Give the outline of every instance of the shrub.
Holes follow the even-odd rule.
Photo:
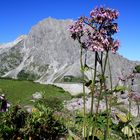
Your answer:
[[[81,77],[75,77],[71,75],[67,75],[63,77],[63,82],[67,82],[78,83],[82,83],[83,82],[83,78]]]
[[[140,73],[140,65],[137,65],[136,67],[135,65],[135,69],[137,73]]]
[[[37,104],[35,108],[32,109],[32,113],[28,113],[27,111],[20,107],[18,105],[12,108],[8,111],[4,113],[1,113],[0,116],[1,121],[0,122],[0,137],[4,139],[4,140],[19,139],[17,138],[24,139],[32,139],[36,140],[47,139],[56,139],[60,136],[64,136],[67,132],[67,131],[64,125],[59,120],[55,119],[54,115],[54,111],[48,107],[47,107],[43,104]]]
[[[17,74],[18,79],[23,80],[28,80],[32,81],[36,80],[38,76],[32,73],[26,72],[24,71],[26,70],[21,70],[18,74],[18,76]]]
[[[63,109],[64,108],[62,99],[58,97],[52,97],[54,98],[50,97],[48,100],[48,98],[44,98],[39,100],[38,103],[42,103],[48,107],[54,110],[55,111],[59,111]]]

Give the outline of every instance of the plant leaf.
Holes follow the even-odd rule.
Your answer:
[[[126,135],[129,137],[133,136],[132,135],[132,130],[127,126],[124,127],[124,129],[123,127],[121,131]]]
[[[126,123],[128,120],[126,115],[117,113],[116,116],[124,123]]]

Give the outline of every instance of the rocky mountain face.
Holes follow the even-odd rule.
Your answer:
[[[71,38],[68,29],[69,25],[74,21],[70,20],[58,20],[50,18],[47,18],[32,27],[28,35],[23,35],[18,38],[13,42],[5,44],[0,45],[0,75],[1,77],[24,78],[22,77],[42,83],[57,83],[66,81],[70,79],[75,82],[79,82],[81,75],[80,71],[79,56],[79,44]],[[111,65],[113,81],[117,83],[118,76],[125,75],[129,73],[134,69],[135,65],[140,64],[140,62],[131,61],[117,54],[110,54],[110,65]],[[93,67],[94,53],[92,52],[88,52],[88,57],[87,62],[90,67]],[[91,72],[89,69],[86,73],[87,80],[92,78]]]
[[[0,76],[4,76],[8,75],[9,71],[11,71],[19,66],[22,62],[25,55],[25,50],[24,46],[25,38],[28,36],[23,35],[21,36],[14,41],[12,42],[8,42],[10,43],[0,45]]]

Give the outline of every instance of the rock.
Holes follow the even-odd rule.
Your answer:
[[[120,94],[120,97],[125,100],[126,99],[128,99],[128,93],[123,93],[125,94]]]
[[[27,112],[31,113],[33,108],[33,106],[31,105],[27,105],[23,107],[27,110]]]
[[[66,102],[65,105],[66,108],[71,111],[79,110],[83,110],[83,105],[84,107],[83,102],[83,98],[75,98],[71,100]],[[86,98],[86,103],[85,108],[86,106],[86,112],[88,112],[89,114],[91,107],[91,97],[87,97],[89,98]],[[101,112],[105,110],[106,109],[105,102],[103,101],[101,101],[99,107],[99,112]],[[93,110],[95,113],[96,109],[95,107],[97,106],[97,101],[94,101]]]
[[[78,83],[80,84],[75,84],[77,83],[73,84],[63,83],[64,84],[60,83],[54,83],[54,85],[55,85],[62,88],[66,91],[67,91],[72,95],[74,96],[79,94],[82,93],[83,93],[83,88],[82,84]],[[85,92],[87,95],[90,91],[86,86],[85,88]]]
[[[44,98],[43,97],[41,92],[35,92],[32,96],[33,99],[36,100]]]

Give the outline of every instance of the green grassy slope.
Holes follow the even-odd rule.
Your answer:
[[[0,89],[2,89],[6,95],[7,99],[12,103],[14,104],[18,103],[23,104],[29,104],[32,102],[30,101],[32,98],[32,94],[38,91],[39,92],[43,92],[44,97],[48,99],[48,98],[50,99],[55,98],[59,100],[66,100],[71,98],[71,95],[67,92],[66,92],[61,88],[55,87],[57,86],[49,85],[44,85],[37,83],[36,83],[29,81],[10,80],[8,79],[0,79]]]

